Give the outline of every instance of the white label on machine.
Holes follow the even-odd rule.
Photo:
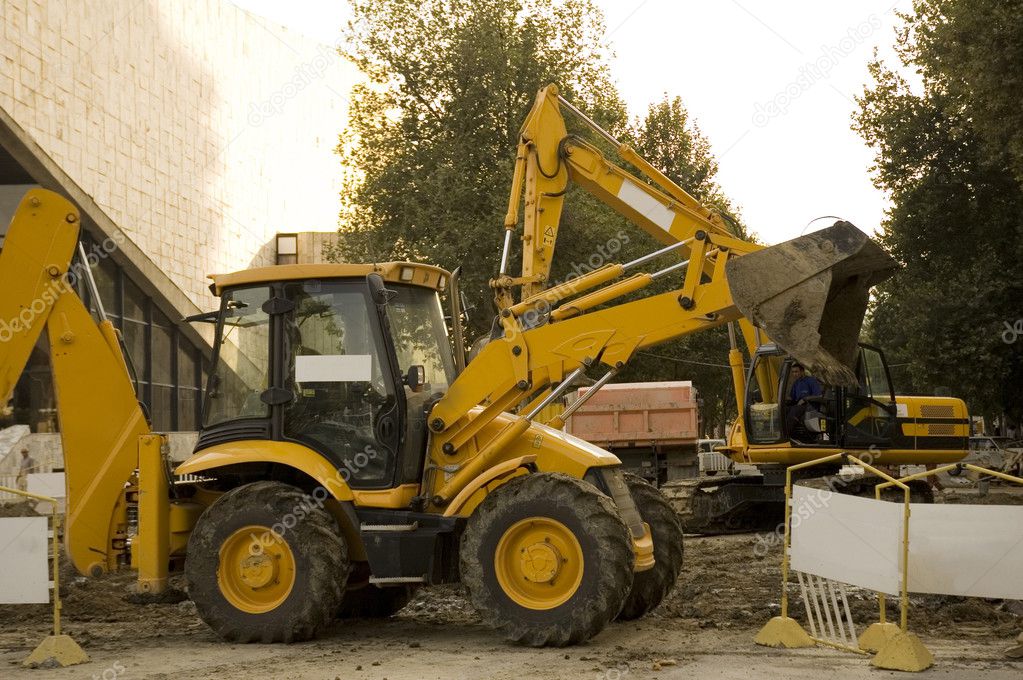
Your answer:
[[[48,521],[46,517],[19,517],[15,518],[0,518],[0,603],[8,604],[49,603],[48,535]]]
[[[372,370],[372,355],[301,355],[296,357],[296,381],[300,383],[307,382],[363,382],[370,381]]]
[[[617,196],[622,201],[667,232],[670,228],[676,215],[674,211],[664,205],[630,180],[624,179]]]
[[[903,403],[896,403],[896,413],[897,417],[904,418],[908,418],[908,405]]]
[[[27,492],[35,494],[55,498],[63,498],[65,495],[65,473],[31,473],[27,475]]]
[[[900,570],[903,506],[897,503],[879,501],[818,489],[793,485],[791,567],[795,570],[824,577],[832,580],[888,593],[899,593],[901,586]]]

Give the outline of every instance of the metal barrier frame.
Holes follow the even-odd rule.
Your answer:
[[[90,658],[71,637],[61,632],[61,615],[62,605],[59,588],[60,556],[60,538],[61,518],[58,499],[7,487],[0,486],[0,492],[5,492],[29,499],[52,504],[52,535],[53,563],[52,568],[53,590],[53,633],[43,640],[23,662],[23,666],[38,666],[52,659],[61,666],[68,666],[88,662]]]
[[[872,664],[884,669],[915,671],[923,670],[933,665],[933,658],[916,636],[908,632],[908,579],[910,488],[905,482],[894,477],[851,454],[842,452],[790,466],[786,470],[784,535],[781,571],[781,614],[769,621],[753,639],[757,644],[774,647],[798,648],[822,645],[862,655],[877,651]],[[884,480],[885,488],[895,486],[902,489],[904,511],[902,545],[903,556],[901,593],[902,625],[893,631],[893,624],[887,624],[881,619],[882,629],[872,624],[859,638],[856,647],[808,634],[799,623],[789,616],[788,592],[790,560],[793,473],[799,470],[836,462],[857,466]],[[880,500],[880,491],[876,490],[876,497]],[[925,476],[936,473],[928,470]],[[881,612],[886,609],[882,603]],[[880,645],[873,644],[879,639]]]
[[[797,648],[823,645],[863,655],[875,653],[871,664],[882,669],[909,671],[921,671],[933,665],[933,657],[916,635],[908,631],[909,593],[908,589],[909,559],[910,482],[953,470],[968,470],[1023,486],[1023,478],[967,463],[952,463],[911,475],[896,478],[852,455],[843,452],[788,467],[786,471],[784,537],[783,541],[781,615],[773,618],[763,627],[754,640],[757,644],[775,647]],[[894,487],[901,489],[903,493],[902,567],[900,597],[900,615],[898,624],[887,622],[887,595],[878,591],[879,620],[867,628],[857,641],[858,648],[806,633],[802,626],[788,615],[789,553],[791,546],[792,487],[794,471],[839,461],[858,466],[885,481],[875,486],[875,499],[880,501],[883,490]]]

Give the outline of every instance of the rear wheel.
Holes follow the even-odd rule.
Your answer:
[[[346,547],[334,519],[298,488],[282,483],[263,481],[242,486],[225,493],[203,513],[189,539],[185,571],[189,593],[201,618],[222,638],[236,642],[291,642],[312,638],[331,621],[340,603],[349,568]]]
[[[635,574],[631,590],[618,618],[624,620],[632,620],[643,616],[658,606],[675,584],[681,570],[683,558],[683,530],[677,514],[662,494],[650,484],[638,476],[626,473],[625,481],[643,521],[650,527],[653,540],[655,564],[652,568]]]
[[[562,646],[582,642],[599,633],[620,611],[632,585],[634,556],[629,531],[612,501],[591,485],[559,473],[536,473],[514,479],[488,495],[469,519],[460,548],[461,577],[472,602],[484,621],[510,640],[534,646]]]

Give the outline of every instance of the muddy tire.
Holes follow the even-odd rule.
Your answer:
[[[565,646],[585,641],[600,632],[620,611],[632,586],[634,557],[630,533],[612,500],[591,485],[560,473],[534,473],[512,480],[488,495],[469,519],[460,546],[461,576],[471,601],[485,623],[499,631],[506,639],[532,646]]]
[[[401,586],[381,588],[374,585],[368,585],[345,593],[340,607],[337,614],[337,618],[345,619],[356,618],[366,619],[390,617],[404,608],[413,597],[416,589],[408,586]]]
[[[675,585],[682,567],[683,557],[683,530],[677,514],[663,495],[654,487],[638,476],[626,473],[625,480],[642,520],[650,526],[654,545],[655,566],[651,569],[635,573],[632,588],[617,619],[630,620],[639,618],[656,608]]]
[[[185,570],[189,594],[204,622],[223,639],[234,642],[291,642],[310,639],[332,621],[341,601],[349,569],[346,546],[335,520],[297,487],[277,482],[261,481],[238,487],[224,494],[202,514],[189,539]]]

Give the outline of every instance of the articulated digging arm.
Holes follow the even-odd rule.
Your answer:
[[[892,274],[895,262],[863,233],[847,222],[769,248],[735,238],[715,212],[706,208],[632,151],[582,117],[617,147],[620,155],[650,177],[655,187],[610,162],[593,145],[568,135],[559,107],[567,104],[551,85],[541,91],[523,127],[515,165],[500,274],[493,282],[503,336],[488,343],[431,411],[431,464],[453,472],[431,489],[433,504],[443,506],[490,466],[507,456],[510,445],[523,437],[542,406],[568,388],[578,375],[600,362],[608,369],[598,384],[606,382],[640,350],[731,321],[739,321],[747,345],[755,346],[757,332],[768,336],[830,384],[855,382],[851,365],[870,287]],[[548,286],[563,200],[570,181],[581,185],[665,245],[661,250],[626,264],[610,264],[568,282]],[[518,278],[508,273],[510,244],[518,222],[519,198],[524,193],[523,268]],[[674,290],[625,303],[614,304],[624,296],[643,289],[662,276],[677,283]],[[678,252],[682,261],[659,271],[643,272],[643,266],[668,252]],[[738,391],[742,379],[742,355],[735,348],[729,358]],[[525,403],[520,416],[501,415]],[[506,421],[496,434],[489,425],[498,420]],[[511,291],[521,285],[521,300],[516,302]]]
[[[94,575],[117,568],[119,560],[127,555],[125,487],[139,464],[140,437],[149,433],[149,427],[139,406],[113,326],[105,320],[97,324],[69,283],[70,267],[79,236],[79,214],[72,204],[53,192],[38,189],[27,192],[13,218],[0,257],[0,356],[0,389],[6,403],[44,327],[47,331],[62,441],[67,487],[67,518],[65,542],[72,562],[80,572]]]

